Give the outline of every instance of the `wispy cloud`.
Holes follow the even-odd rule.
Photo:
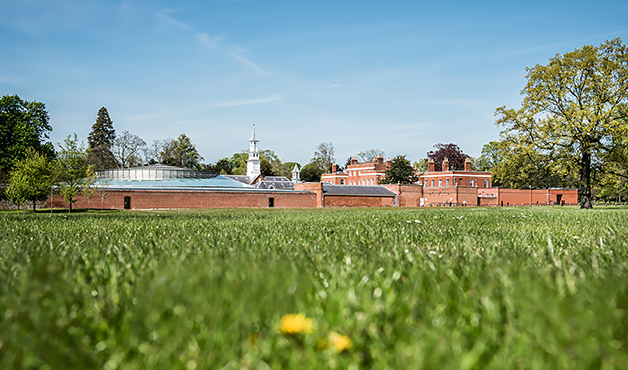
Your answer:
[[[241,54],[243,52],[237,47],[233,47],[228,51],[231,53],[235,60],[249,67],[250,67],[259,72],[264,72],[263,68],[262,68],[257,64],[249,59],[245,57]]]
[[[182,116],[186,115],[207,109],[218,108],[233,107],[251,105],[270,103],[283,100],[285,98],[283,94],[276,94],[258,98],[228,100],[224,101],[218,101],[208,104],[190,107],[189,109],[175,110],[168,110],[164,111],[141,114],[130,115],[124,118],[130,121],[139,121],[156,120],[173,117],[178,117],[176,122],[179,122]]]
[[[484,53],[490,56],[484,56],[476,58],[472,58],[448,65],[450,66],[456,66],[483,63],[518,56],[547,51],[552,51],[555,53],[560,53],[562,49],[568,49],[573,47],[573,45],[583,45],[586,43],[604,38],[615,38],[624,33],[628,32],[628,28],[614,32],[596,35],[584,38],[577,39],[545,44],[532,47],[513,50],[505,53]]]
[[[215,50],[225,52],[225,48],[220,48],[221,41],[225,39],[225,35],[213,36],[205,32],[198,32],[194,26],[174,18],[170,14],[174,10],[161,10],[156,13],[159,20],[168,24],[188,30],[196,31],[195,34],[196,39],[202,44]],[[261,66],[245,56],[247,52],[245,49],[237,45],[232,45],[226,50],[239,63],[261,73],[265,72]]]
[[[22,78],[18,76],[4,75],[0,75],[0,84],[6,84],[10,85],[19,86],[21,83]]]
[[[231,107],[248,105],[261,104],[284,100],[284,94],[276,94],[265,97],[248,99],[241,99],[226,101],[218,102],[210,104],[206,107],[210,108]]]
[[[127,116],[126,119],[130,121],[139,121],[152,120],[171,117],[177,116],[181,116],[193,112],[193,110],[180,110],[178,111],[165,111],[153,113],[140,114],[132,115]]]
[[[158,12],[157,13],[157,17],[164,22],[181,28],[191,30],[195,28],[191,25],[187,23],[178,20],[170,16],[169,13],[170,13],[174,12],[171,10],[162,10]]]
[[[207,33],[197,33],[196,36],[197,40],[206,45],[209,46],[214,49],[217,49],[221,40],[224,39],[224,36],[211,36]]]

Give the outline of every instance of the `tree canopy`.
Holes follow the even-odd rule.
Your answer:
[[[93,165],[96,170],[101,169],[117,168],[116,160],[111,150],[116,138],[116,135],[113,123],[106,108],[105,107],[101,107],[98,112],[95,123],[92,125],[92,129],[88,136],[89,151],[87,160],[88,164]]]
[[[582,208],[591,208],[592,183],[594,171],[606,171],[614,160],[611,154],[618,151],[618,146],[625,145],[628,129],[626,123],[628,95],[628,50],[618,38],[595,46],[587,45],[580,49],[551,58],[548,64],[527,68],[527,83],[522,92],[523,102],[520,109],[509,109],[504,106],[496,109],[497,125],[503,127],[502,138],[523,147],[529,147],[565,167],[577,168],[579,173],[579,193]]]
[[[427,152],[427,159],[433,159],[435,164],[435,171],[441,171],[443,162],[446,157],[450,165],[450,169],[455,170],[464,170],[464,165],[465,161],[468,156],[455,144],[452,143],[446,144],[439,143],[433,146],[438,150]]]
[[[120,135],[116,137],[111,148],[111,151],[120,168],[125,168],[139,166],[143,163],[142,154],[147,143],[140,137],[125,130]]]
[[[370,162],[372,161],[380,155],[384,156],[385,155],[384,151],[383,151],[379,149],[370,149],[368,150],[362,151],[357,154],[358,157],[361,162]]]
[[[10,175],[10,185],[7,191],[13,198],[19,202],[24,201],[28,199],[32,200],[34,211],[36,207],[36,200],[50,192],[54,178],[53,170],[50,161],[43,155],[32,148],[27,148],[26,157],[17,161]]]
[[[83,141],[78,139],[75,133],[68,136],[61,145],[55,164],[56,181],[60,184],[60,191],[65,200],[69,203],[69,211],[71,212],[72,208],[72,204],[76,202],[75,198],[79,195],[80,189],[88,175],[89,167],[87,163],[87,156],[88,150],[84,145]]]
[[[300,170],[300,178],[305,182],[321,182],[321,177],[323,173],[319,167],[317,163],[311,162],[304,166]]]
[[[159,162],[163,164],[199,170],[203,167],[201,163],[203,157],[198,152],[195,146],[187,135],[182,134],[176,139],[163,140],[158,155]]]
[[[405,155],[398,155],[391,160],[390,166],[386,169],[385,173],[385,177],[382,181],[382,183],[393,184],[412,184],[419,180],[418,179],[415,168],[412,165],[410,161],[406,159]]]
[[[49,116],[44,104],[40,102],[30,102],[22,99],[17,95],[5,95],[0,98],[0,169],[9,172],[13,169],[15,162],[26,157],[29,148],[41,153],[44,157],[50,160],[54,158],[55,153],[53,144],[46,141],[49,137],[52,128],[49,123]]]
[[[322,174],[331,172],[332,166],[335,162],[335,148],[332,142],[323,142],[318,146],[310,163],[318,167],[319,172]]]

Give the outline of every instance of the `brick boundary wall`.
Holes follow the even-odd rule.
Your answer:
[[[395,196],[357,196],[335,195],[325,195],[324,201],[325,203],[324,207],[393,207],[395,204]]]
[[[464,205],[469,206],[478,206],[478,191],[476,187],[466,186],[451,186],[449,187],[425,187],[423,190],[423,194],[426,201],[426,206],[439,206],[451,204],[451,205],[460,206]]]
[[[271,201],[274,208],[311,208],[316,207],[316,195],[310,192],[254,191],[192,191],[186,190],[182,191],[152,190],[108,190],[108,197],[104,199],[104,206],[100,196],[90,197],[90,209],[125,209],[125,197],[129,197],[129,209],[172,209],[195,208],[269,208]],[[68,208],[68,203],[59,195],[54,195],[53,208]],[[87,208],[87,201],[83,196],[79,196],[72,208]],[[50,207],[49,199],[46,207]]]
[[[405,185],[397,184],[385,184],[384,187],[393,192],[397,194],[397,203],[398,207],[420,207],[420,200],[423,196],[423,186],[414,184],[403,184]]]
[[[496,188],[488,188],[479,190],[481,194],[494,194],[496,199],[497,205],[501,206],[542,205],[550,204],[551,205],[555,203],[569,205],[578,205],[578,189],[518,189]]]

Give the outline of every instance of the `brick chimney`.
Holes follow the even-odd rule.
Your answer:
[[[383,155],[382,156],[381,154],[377,156],[376,161],[376,169],[379,170],[383,170],[387,167],[385,167]]]
[[[430,158],[428,161],[427,171],[430,172],[434,172],[435,170],[435,164],[434,160]]]
[[[333,174],[337,172],[337,164],[334,163],[332,166],[331,173]]]
[[[442,167],[442,171],[449,171],[449,162],[448,158],[446,158],[443,160]]]
[[[358,161],[357,157],[351,157],[350,161],[350,165],[354,165],[358,163]]]
[[[470,158],[468,157],[467,157],[464,164],[464,170],[467,171],[472,171],[472,163]]]

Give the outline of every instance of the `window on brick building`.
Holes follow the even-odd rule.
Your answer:
[[[431,180],[431,187],[434,187],[434,180]]]
[[[484,180],[484,187],[487,188],[489,187],[488,182],[488,180]]]
[[[474,182],[474,180],[472,179],[469,180],[469,185],[472,186],[473,186]]]
[[[450,180],[448,178],[446,181],[446,185],[448,188],[450,184]]]
[[[441,187],[442,187],[442,179],[439,179],[438,182],[438,186]]]
[[[340,179],[340,184],[343,185],[345,184],[345,180],[344,179]]]

